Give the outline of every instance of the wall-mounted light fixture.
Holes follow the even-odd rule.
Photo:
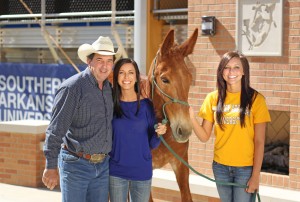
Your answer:
[[[202,27],[201,25],[202,31],[202,35],[211,35],[211,36],[215,35],[216,32],[215,27],[215,16],[202,16]]]

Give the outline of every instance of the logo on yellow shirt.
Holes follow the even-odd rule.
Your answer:
[[[222,124],[228,124],[232,125],[236,124],[240,124],[240,105],[234,104],[225,104],[222,111],[224,116],[223,115]],[[246,116],[250,117],[250,112],[247,106],[246,111]],[[214,115],[216,115],[216,106],[213,106]]]

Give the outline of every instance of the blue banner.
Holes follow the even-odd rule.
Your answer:
[[[0,63],[0,121],[27,120],[50,120],[51,114],[55,93],[58,89],[64,80],[77,73],[77,71],[70,65],[47,64],[9,63]],[[84,69],[84,66],[79,69]]]

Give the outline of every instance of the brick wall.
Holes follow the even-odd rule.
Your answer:
[[[18,185],[30,187],[39,187],[43,186],[41,178],[45,163],[45,159],[42,152],[41,147],[41,142],[43,142],[45,138],[45,133],[40,131],[45,131],[46,123],[38,130],[36,129],[40,126],[31,125],[26,120],[25,123],[30,125],[22,125],[16,124],[13,121],[10,125],[6,122],[1,122],[0,125],[0,182],[3,183]]]
[[[300,87],[300,2],[295,0],[284,1],[283,44],[283,56],[273,57],[248,57],[250,64],[251,85],[265,96],[268,104],[269,110],[276,110],[290,112],[290,146],[289,169],[289,176],[266,173],[261,173],[261,184],[276,187],[300,190]],[[201,27],[201,16],[216,16],[217,22],[216,29],[217,33],[214,37],[199,36],[192,60],[196,68],[196,72],[194,84],[191,89],[189,99],[195,110],[198,111],[207,93],[215,90],[216,82],[216,74],[217,66],[221,56],[229,50],[235,50],[236,20],[236,0],[189,0],[188,7],[189,12],[188,19],[188,33],[191,34],[195,27]],[[190,162],[196,169],[204,174],[212,176],[211,164],[213,156],[213,146],[214,138],[212,138],[206,143],[202,143],[193,135],[191,141],[189,153]]]

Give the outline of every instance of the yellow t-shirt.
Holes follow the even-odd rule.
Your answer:
[[[224,130],[222,130],[216,121],[216,109],[218,94],[217,90],[208,94],[203,103],[198,114],[202,118],[214,123],[214,133],[216,137],[214,148],[214,161],[224,165],[233,166],[253,166],[254,150],[254,124],[266,122],[270,122],[270,117],[264,97],[259,92],[252,105],[251,112],[247,110],[245,118],[245,127],[241,127],[239,119],[240,93],[233,93],[227,92],[223,110],[224,119],[223,120],[223,126]]]

